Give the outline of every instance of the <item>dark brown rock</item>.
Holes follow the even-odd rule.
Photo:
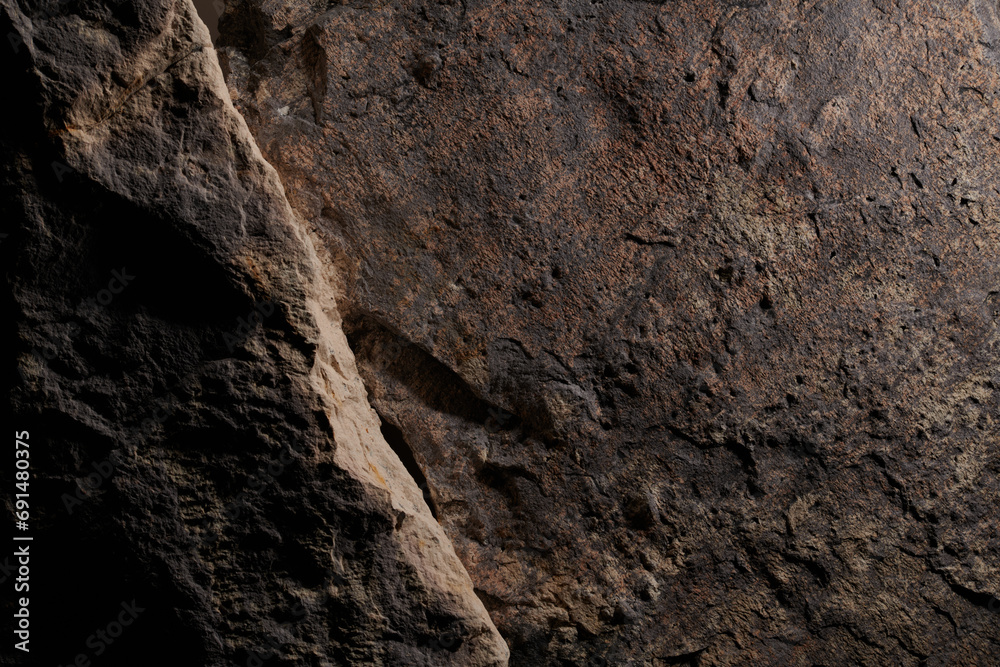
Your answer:
[[[280,3],[233,2],[220,24],[221,60],[231,94],[297,211],[317,235],[342,279],[344,322],[374,405],[424,474],[435,509],[512,652],[512,664],[884,665],[991,664],[1000,653],[1000,561],[997,410],[998,224],[998,25],[993,3],[652,3],[619,1],[544,3]]]
[[[1,69],[14,112],[0,130],[7,330],[18,373],[7,383],[15,430],[31,434],[32,636],[26,655],[5,639],[2,664],[37,665],[507,665],[507,651],[444,532],[422,500],[419,488],[381,435],[341,326],[329,267],[287,202],[281,185],[231,104],[207,30],[188,0],[129,3],[84,2],[46,5],[0,1],[0,25],[12,48],[3,47]],[[17,610],[8,561],[3,561],[5,619]],[[14,466],[4,464],[4,493],[14,493]],[[135,613],[127,628],[112,625],[127,606]]]

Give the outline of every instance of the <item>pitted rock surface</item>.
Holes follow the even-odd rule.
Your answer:
[[[511,664],[873,665],[992,664],[1000,653],[1000,577],[997,319],[1000,314],[999,43],[997,8],[989,2],[590,2],[283,2],[242,0],[230,3],[220,23],[220,59],[232,99],[336,273],[345,328],[387,437],[411,466],[512,653]]]

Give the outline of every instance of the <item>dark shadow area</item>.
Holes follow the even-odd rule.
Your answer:
[[[379,415],[381,423],[381,431],[384,438],[403,463],[406,469],[422,491],[423,497],[435,519],[438,520],[438,512],[434,501],[430,493],[429,485],[425,476],[422,472],[411,449],[406,442],[400,429],[387,421]]]
[[[198,13],[209,29],[213,43],[217,41],[219,32],[218,27],[220,17],[225,10],[225,0],[193,0]]]

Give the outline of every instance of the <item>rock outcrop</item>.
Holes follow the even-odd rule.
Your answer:
[[[412,477],[384,439],[342,330],[331,263],[289,206],[277,174],[264,160],[229,97],[208,32],[190,1],[27,3],[4,0],[0,5],[4,41],[2,71],[11,113],[0,132],[7,325],[17,372],[9,389],[16,429],[30,442],[30,526],[33,580],[30,598],[34,633],[26,655],[5,638],[3,664],[200,665],[506,665],[508,653],[442,527],[434,519]],[[5,561],[4,616],[10,620],[16,609]],[[4,489],[13,511],[14,467],[4,464]]]
[[[997,128],[1000,44],[996,7],[988,2],[629,2],[625,1],[329,3],[235,0],[220,21],[219,55],[232,98],[341,282],[345,329],[389,439],[426,481],[426,494],[512,653],[511,664],[883,665],[992,664],[1000,653],[1000,510],[996,324],[1000,311],[1000,132]]]
[[[568,0],[556,3],[228,1],[215,45],[190,0],[0,1],[4,88],[13,93],[0,143],[8,346],[16,359],[9,387],[15,433],[30,432],[30,495],[32,655],[3,647],[0,664],[203,665],[589,665],[992,665],[1000,659],[1000,379],[997,322],[1000,317],[1000,18],[993,2],[647,2]],[[15,467],[4,466],[4,492],[14,511]],[[21,604],[4,594],[7,619]]]

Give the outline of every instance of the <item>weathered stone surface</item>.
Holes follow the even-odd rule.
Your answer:
[[[9,389],[16,431],[30,431],[35,633],[29,656],[13,650],[8,631],[2,651],[4,664],[86,664],[117,665],[506,665],[508,653],[441,526],[434,520],[415,483],[381,435],[341,326],[331,266],[289,206],[275,171],[265,162],[229,98],[207,30],[188,1],[32,3],[4,0],[1,5],[3,91],[16,102],[0,133],[7,330],[18,373]],[[118,618],[123,601],[142,610],[112,645],[98,644],[91,634]],[[14,614],[5,567],[4,616]],[[13,492],[13,466],[4,465],[4,493]]]
[[[998,72],[1000,40],[996,7],[989,2],[589,2],[285,2],[238,0],[220,22],[220,57],[233,100],[340,278],[345,326],[373,401],[399,451],[411,449],[436,511],[518,664],[874,665],[994,664],[1000,655],[1000,509],[996,322],[1000,309]]]

